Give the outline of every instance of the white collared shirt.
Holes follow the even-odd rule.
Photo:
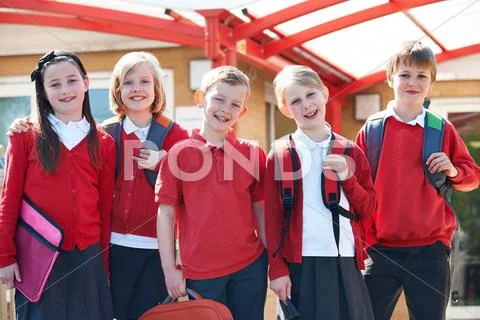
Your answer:
[[[80,121],[70,121],[66,124],[62,121],[54,116],[53,114],[49,114],[48,119],[52,125],[53,128],[59,137],[61,142],[63,143],[68,150],[71,150],[83,140],[87,135],[90,129],[90,124],[84,116]]]
[[[392,116],[399,121],[410,125],[414,126],[417,124],[421,126],[423,129],[426,113],[425,108],[422,108],[422,113],[421,113],[414,119],[408,122],[406,122],[399,117],[395,112],[394,108],[395,104],[395,101],[390,101],[385,111],[385,118]]]
[[[123,122],[123,128],[126,134],[128,135],[134,132],[135,134],[142,142],[145,141],[150,127],[150,124],[146,127],[142,128],[140,128],[134,124],[132,120],[127,116],[126,116],[124,121]]]
[[[292,135],[301,163],[302,171],[303,205],[302,256],[319,256],[330,257],[337,256],[338,252],[334,237],[332,219],[332,214],[325,206],[322,199],[321,176],[322,172],[323,162],[327,155],[329,146],[331,139],[330,129],[329,132],[329,138],[319,143],[312,141],[300,128]],[[354,257],[354,240],[353,233],[349,219],[340,216],[340,233],[339,250],[341,256],[350,257]],[[349,204],[342,188],[341,190],[340,206],[348,210]]]

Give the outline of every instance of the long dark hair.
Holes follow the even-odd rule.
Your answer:
[[[36,148],[39,160],[44,170],[50,173],[56,170],[58,163],[60,151],[60,140],[51,123],[48,118],[49,115],[54,113],[53,109],[47,98],[43,81],[43,75],[45,70],[49,65],[67,61],[73,63],[79,70],[84,80],[87,76],[86,71],[79,57],[72,52],[56,50],[46,54],[39,60],[37,66],[33,71],[31,75],[31,80],[35,81],[36,95],[37,102],[36,107],[38,118],[38,140]],[[88,90],[85,93],[82,110],[82,114],[90,124],[90,129],[87,136],[89,156],[95,168],[100,168],[102,159],[99,150],[99,143],[95,120],[91,112]]]

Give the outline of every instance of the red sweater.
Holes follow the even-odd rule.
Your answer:
[[[132,234],[150,237],[156,237],[156,226],[158,205],[155,201],[154,190],[147,179],[144,170],[138,168],[137,162],[133,160],[132,155],[125,155],[123,145],[127,141],[136,141],[139,145],[142,144],[134,132],[128,135],[122,129],[122,146],[119,169],[119,174],[116,180],[115,186],[112,221],[112,231],[124,234]],[[163,146],[163,150],[169,151],[174,144],[181,140],[188,139],[188,132],[176,123],[166,137]],[[131,169],[132,177],[125,179],[125,158],[129,161],[129,169]],[[156,169],[158,172],[159,164]]]
[[[395,247],[425,246],[440,241],[447,246],[451,246],[451,239],[456,226],[456,220],[455,213],[433,186],[429,184],[425,175],[422,158],[423,151],[423,128],[419,125],[413,126],[402,122],[392,117],[387,117],[384,129],[384,139],[375,183],[375,187],[378,201],[378,210],[372,217],[365,222],[366,239],[369,246],[379,242],[383,245]],[[450,180],[454,189],[462,191],[469,191],[474,189],[478,186],[480,179],[480,170],[471,157],[464,143],[452,124],[447,121],[445,128],[442,150],[446,154],[458,171],[458,175]],[[362,129],[357,137],[358,146],[365,151],[365,135]]]
[[[100,169],[96,169],[91,163],[88,153],[88,143],[86,137],[70,151],[61,144],[58,166],[55,172],[49,174],[44,171],[38,159],[35,144],[38,136],[37,131],[33,129],[27,132],[17,134],[11,137],[7,150],[7,162],[0,205],[0,268],[16,262],[16,250],[14,240],[17,221],[23,194],[27,197],[51,218],[64,229],[64,240],[62,249],[69,251],[76,247],[82,250],[96,243],[101,243],[103,249],[107,249],[109,244],[112,201],[114,178],[115,147],[113,139],[103,131],[97,130],[100,144],[100,151],[103,161]],[[108,261],[107,250],[104,250],[104,261],[106,265]]]
[[[288,262],[302,263],[302,236],[303,222],[302,218],[303,206],[302,178],[298,181],[299,190],[295,200],[289,229],[282,250],[273,258],[273,254],[279,246],[285,225],[284,215],[280,193],[279,186],[275,178],[275,160],[273,151],[270,151],[267,160],[265,183],[265,217],[268,253],[270,266],[269,273],[270,281],[289,274]],[[350,204],[350,209],[361,221],[375,212],[377,204],[368,160],[360,149],[355,144],[348,155],[355,161],[355,174],[340,183]],[[356,262],[359,269],[363,269],[365,256],[363,231],[359,223],[352,220],[351,224],[354,237]],[[346,138],[336,135],[337,140]],[[296,153],[297,163],[301,162]]]

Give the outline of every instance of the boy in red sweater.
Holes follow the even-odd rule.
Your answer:
[[[158,244],[168,292],[171,297],[177,298],[185,295],[185,284],[203,297],[221,302],[229,307],[235,320],[262,320],[267,286],[267,257],[264,247],[263,187],[261,183],[265,164],[265,154],[258,144],[235,136],[232,128],[243,116],[247,110],[246,103],[250,90],[248,77],[236,68],[226,66],[216,68],[204,75],[201,87],[195,94],[195,101],[203,112],[203,121],[201,130],[194,130],[190,139],[177,143],[161,163],[156,189],[156,200],[159,204],[157,227]],[[178,212],[181,270],[176,267],[174,252],[174,222],[176,207]]]
[[[375,186],[378,203],[378,211],[365,223],[366,241],[370,247],[368,251],[372,262],[367,265],[365,277],[376,319],[389,319],[403,288],[407,299],[410,317],[414,319],[444,319],[449,296],[450,282],[449,258],[452,236],[456,228],[456,218],[455,213],[443,197],[428,181],[424,172],[423,153],[424,121],[426,114],[423,103],[436,77],[436,62],[433,52],[418,41],[405,43],[403,50],[392,57],[387,64],[387,77],[389,86],[393,88],[395,99],[388,104],[384,117],[385,121],[382,147],[375,179]],[[452,124],[446,121],[441,152],[435,152],[426,160],[426,168],[432,173],[443,172],[455,190],[469,191],[478,187],[480,176],[480,170],[471,157],[464,143]],[[358,134],[356,142],[367,155],[365,126]]]

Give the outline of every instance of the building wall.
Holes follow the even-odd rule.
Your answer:
[[[430,98],[449,97],[467,97],[480,96],[480,80],[464,80],[462,81],[440,81],[433,84],[432,90],[429,96]],[[354,97],[353,95],[347,98],[347,104],[342,108],[341,133],[349,139],[354,139],[364,122],[362,121],[355,120],[354,113]],[[367,93],[379,93],[381,97],[381,105],[384,109],[388,102],[394,98],[392,89],[385,83],[380,83],[361,92],[362,94]]]
[[[252,93],[248,101],[249,109],[245,117],[239,123],[237,127],[237,135],[258,141],[263,147],[267,147],[267,113],[264,98],[264,85],[265,81],[271,82],[272,77],[255,69],[245,63],[239,62],[237,66],[251,78]],[[204,51],[200,49],[189,48],[185,47],[174,47],[170,48],[152,49],[145,50],[157,56],[163,69],[171,69],[174,74],[174,92],[175,90],[174,102],[175,106],[190,106],[194,105],[193,98],[193,92],[189,87],[189,61],[196,59],[205,59]],[[0,77],[5,76],[22,76],[29,75],[34,67],[40,55],[26,55],[24,56],[10,56],[0,57]],[[88,72],[112,71],[115,64],[121,56],[129,51],[111,51],[109,52],[103,52],[81,53],[80,56]]]

